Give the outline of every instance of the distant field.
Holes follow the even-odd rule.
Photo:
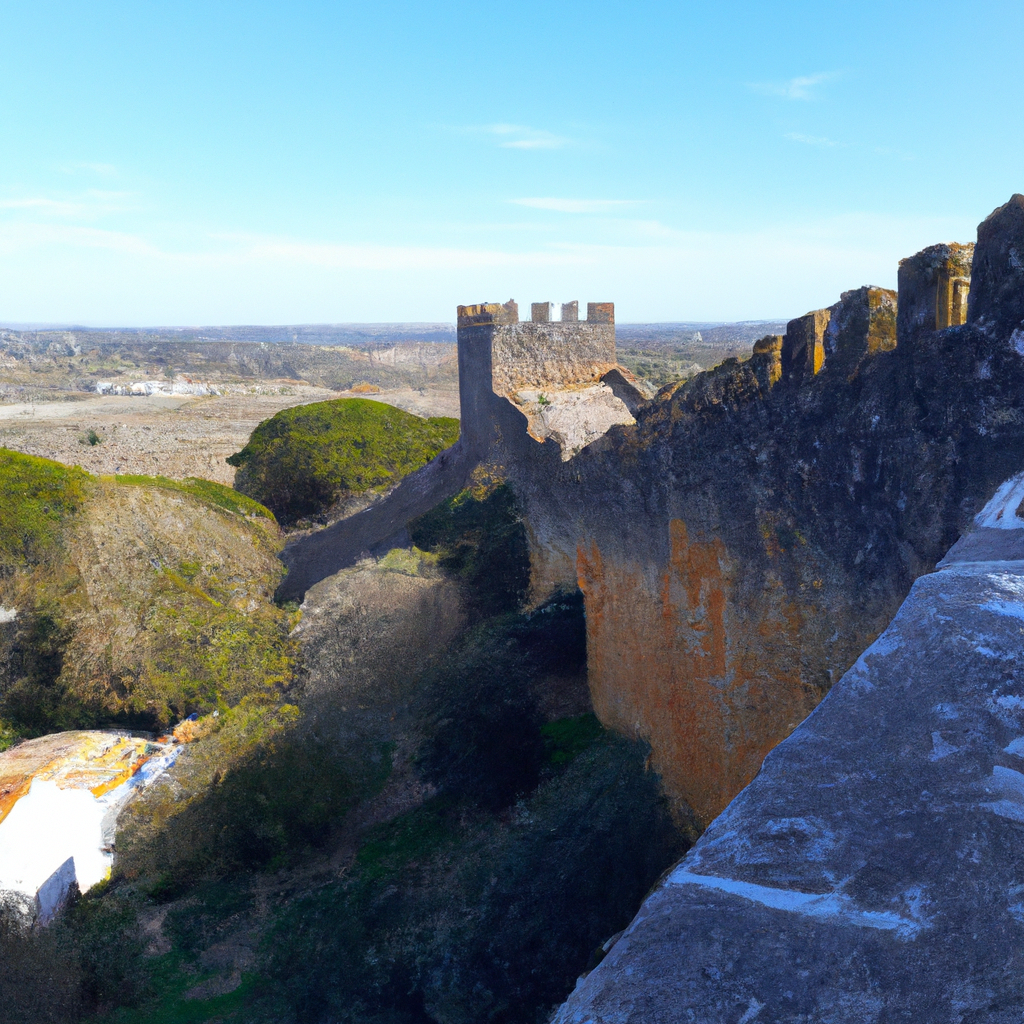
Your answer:
[[[0,445],[101,473],[161,474],[173,478],[197,476],[231,485],[235,471],[224,459],[244,446],[258,423],[285,408],[350,395],[375,398],[421,416],[458,416],[457,357],[454,343],[408,324],[382,333],[369,326],[360,335],[349,329],[345,337],[360,344],[336,344],[343,331],[307,328],[301,335],[318,343],[266,339],[267,333],[293,329],[216,329],[222,334],[264,334],[263,340],[205,340],[178,332],[54,330],[22,331],[0,330]],[[152,382],[180,393],[142,397],[96,394],[100,381],[125,391],[135,382]]]
[[[705,323],[695,322],[636,324],[620,324],[616,326],[618,360],[634,373],[659,387],[717,365],[726,358],[749,355],[753,342],[767,335],[784,333],[786,321],[767,320],[730,323]]]
[[[413,332],[394,330],[387,335],[363,336],[358,344],[337,344],[337,333],[322,332],[322,340],[311,342],[218,339],[174,336],[167,332],[106,332],[71,329],[39,331],[0,330],[0,401],[42,400],[56,392],[94,392],[99,381],[126,382],[145,380],[171,381],[178,375],[236,393],[260,386],[262,394],[295,383],[338,391],[361,385],[384,388],[457,387],[457,358],[453,341],[413,338]],[[239,328],[232,333],[251,333],[257,329]]]

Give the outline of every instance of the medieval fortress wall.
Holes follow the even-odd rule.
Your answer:
[[[532,302],[530,321],[520,321],[517,302],[458,306],[458,338],[462,427],[464,438],[492,439],[495,411],[492,395],[510,402],[526,416],[528,433],[539,442],[551,437],[560,444],[564,459],[569,459],[615,424],[632,424],[638,405],[654,395],[616,361],[614,303],[588,303],[586,320],[578,320],[578,302],[562,303],[558,320],[554,302]],[[766,367],[769,386],[783,380],[798,382],[818,375],[828,360],[853,366],[863,358],[902,347],[909,355],[914,337],[966,323],[974,245],[951,243],[931,246],[899,263],[899,291],[869,286],[843,293],[838,303],[790,320],[785,336],[767,336],[755,343],[752,354]]]
[[[590,681],[595,707],[605,725],[650,741],[669,796],[706,823],[756,774],[764,758],[809,712],[895,612],[915,577],[930,571],[963,529],[972,506],[1019,461],[1016,360],[1024,356],[1023,197],[1016,197],[979,227],[978,245],[935,245],[901,262],[898,292],[867,286],[843,293],[838,303],[791,320],[784,335],[759,339],[749,360],[734,360],[653,396],[616,363],[614,306],[592,302],[583,321],[576,305],[535,303],[525,323],[515,302],[459,306],[458,343],[462,424],[460,441],[376,506],[288,547],[283,557],[291,570],[281,596],[300,596],[308,586],[401,534],[404,523],[461,488],[481,463],[508,479],[520,497],[531,548],[534,602],[560,587],[581,587],[586,598]]]

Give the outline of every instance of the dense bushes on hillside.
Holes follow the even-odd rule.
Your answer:
[[[266,941],[263,989],[270,1019],[281,1021],[409,1024],[498,1022],[540,1024],[569,992],[604,940],[626,926],[650,886],[683,849],[658,792],[658,779],[644,771],[645,749],[599,730],[596,739],[557,768],[550,759],[543,765],[549,777],[506,818],[479,812],[441,797],[377,829],[363,846],[353,873],[290,904]]]
[[[525,530],[513,491],[507,484],[498,483],[462,491],[409,524],[410,536],[417,547],[436,556],[440,567],[463,584],[472,610],[479,616],[492,616],[515,610],[526,598],[530,575],[529,556]]]
[[[0,894],[0,1014],[5,1024],[67,1024],[115,1006],[131,1007],[147,993],[148,972],[136,908],[116,894],[75,898],[65,912],[46,928],[33,928],[24,897],[10,892]]]
[[[245,447],[226,461],[237,468],[235,488],[270,508],[284,526],[324,517],[334,506],[362,493],[383,491],[457,441],[459,429],[457,420],[445,417],[422,418],[382,403],[361,399],[342,399],[293,407],[282,411],[257,426]]]

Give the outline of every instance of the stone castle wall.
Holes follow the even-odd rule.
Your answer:
[[[997,482],[1024,468],[1024,263],[1024,197],[1017,196],[979,228],[967,322],[936,328],[963,315],[970,247],[937,247],[903,262],[900,294],[869,286],[845,293],[837,304],[791,321],[785,337],[760,339],[750,360],[732,361],[630,408],[631,414],[576,451],[537,431],[538,412],[520,397],[521,388],[579,397],[614,359],[614,318],[552,321],[550,304],[539,304],[530,323],[521,325],[515,303],[459,307],[459,342],[462,436],[448,476],[440,459],[420,473],[440,481],[423,503],[483,460],[502,468],[521,499],[531,546],[535,601],[561,586],[580,586],[586,598],[590,683],[595,707],[604,724],[652,743],[652,760],[677,808],[705,824],[756,774],[765,755],[789,734],[887,623],[917,577],[931,571]],[[395,499],[420,485],[412,477]]]
[[[760,339],[749,361],[731,361],[636,409],[637,425],[616,428],[561,467],[518,457],[505,462],[525,505],[540,597],[544,588],[579,584],[586,597],[589,675],[595,710],[607,726],[652,743],[652,760],[676,806],[706,824],[755,776],[765,756],[794,729],[892,617],[915,578],[931,570],[996,483],[1024,465],[1024,350],[1009,340],[1024,324],[981,302],[963,324],[972,247],[943,245],[938,267],[930,250],[903,263],[900,293],[867,286],[844,293],[838,303],[790,322],[786,336]],[[979,231],[979,252],[1000,280],[984,282],[982,295],[1009,293],[1018,275],[1012,252],[1024,252],[1024,197]],[[928,312],[913,336],[919,355],[911,361],[905,323],[924,302]]]

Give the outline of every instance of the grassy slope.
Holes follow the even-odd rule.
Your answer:
[[[0,451],[0,604],[18,611],[0,636],[0,734],[8,738],[113,723],[160,729],[189,714],[232,705],[256,692],[271,700],[290,681],[294,656],[289,617],[269,600],[280,575],[278,530],[269,511],[228,488],[206,481],[139,477],[95,478],[80,470],[14,452]]]
[[[361,399],[342,399],[288,408],[258,425],[246,446],[226,461],[239,468],[235,485],[238,490],[270,507],[283,525],[323,515],[337,503],[365,492],[383,491],[457,441],[459,421],[446,417],[422,418],[379,402]]]

